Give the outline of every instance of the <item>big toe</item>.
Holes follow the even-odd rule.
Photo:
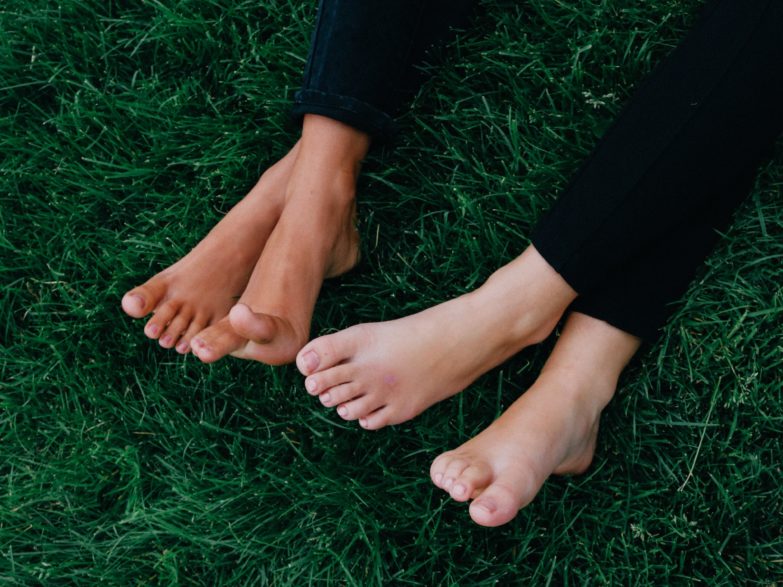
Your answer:
[[[314,339],[300,350],[296,358],[296,364],[300,372],[306,376],[316,372],[328,369],[352,357],[359,345],[358,339],[362,330],[360,326],[355,326],[346,330]]]
[[[490,527],[498,526],[506,523],[513,519],[521,508],[528,502],[520,496],[520,488],[506,483],[499,479],[487,487],[471,504],[469,510],[472,519],[480,525]]]
[[[232,335],[240,340],[240,344],[230,351],[232,355],[238,358],[258,361],[268,365],[280,365],[287,364],[293,361],[297,353],[307,339],[306,329],[302,327],[297,328],[292,322],[282,317],[256,312],[246,305],[241,303],[232,308],[227,319]]]
[[[153,279],[141,286],[135,288],[126,293],[121,300],[121,306],[126,313],[132,317],[137,318],[143,317],[150,313],[159,303],[162,299],[165,293],[165,284],[158,280]]]
[[[276,323],[273,317],[262,313],[257,313],[245,304],[239,303],[232,308],[229,314],[229,320],[234,331],[239,335],[249,340],[259,343],[268,343],[274,339],[277,331]]]

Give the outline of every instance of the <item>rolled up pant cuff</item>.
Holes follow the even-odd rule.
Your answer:
[[[397,128],[392,118],[387,114],[369,104],[352,97],[328,93],[310,89],[303,89],[295,93],[291,115],[295,120],[299,120],[306,114],[316,114],[324,116],[340,121],[368,134],[377,142],[391,139],[397,133]]]

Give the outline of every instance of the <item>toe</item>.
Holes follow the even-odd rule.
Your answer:
[[[441,487],[447,491],[450,491],[456,480],[471,463],[466,459],[457,457],[451,460],[443,474],[442,484]]]
[[[165,295],[166,287],[164,280],[157,278],[153,278],[143,285],[135,288],[126,293],[122,298],[121,305],[124,311],[129,315],[136,318],[142,317],[148,314],[158,305]]]
[[[330,368],[352,357],[358,346],[358,341],[361,331],[358,327],[353,327],[346,330],[333,334],[317,338],[306,345],[299,352],[296,359],[297,366],[303,375],[307,375]]]
[[[450,494],[452,498],[458,501],[466,501],[472,497],[475,493],[484,489],[492,481],[492,470],[487,464],[480,462],[476,463],[475,462],[464,470],[451,487]]]
[[[259,312],[255,312],[248,306],[239,302],[231,310],[229,314],[229,320],[234,331],[240,336],[247,339],[262,344],[270,343],[275,337],[277,333],[277,325],[275,319],[271,316]]]
[[[448,452],[440,455],[434,460],[430,468],[430,478],[437,487],[442,488],[442,484],[446,470],[451,462],[454,453]]]
[[[301,331],[297,330],[293,323],[282,317],[267,315],[262,315],[273,321],[274,337],[267,342],[259,342],[240,337],[245,343],[240,346],[236,352],[232,352],[232,355],[239,358],[257,361],[269,365],[281,365],[293,362],[298,351],[306,339],[306,334],[302,336]]]
[[[190,341],[200,332],[206,328],[209,321],[198,315],[190,322],[190,324],[186,330],[182,335],[175,348],[178,353],[183,354],[188,353],[191,349]]]
[[[521,507],[528,503],[520,497],[520,488],[500,478],[494,482],[472,502],[469,509],[471,517],[479,525],[492,527],[501,525],[506,523],[515,517]]]
[[[170,302],[164,304],[156,310],[152,318],[147,323],[145,326],[144,331],[147,336],[152,339],[156,339],[160,336],[174,316],[177,314],[178,308],[177,304]]]
[[[213,362],[229,354],[239,348],[246,343],[246,340],[234,333],[227,316],[215,324],[200,332],[192,339],[190,343],[194,353],[202,362],[209,363]]]
[[[319,395],[319,399],[324,406],[331,407],[350,401],[363,395],[360,388],[357,384],[352,383],[350,384],[339,385],[331,388]]]
[[[392,423],[391,420],[391,412],[387,407],[383,407],[359,419],[359,423],[361,427],[367,430],[377,430]]]
[[[171,321],[165,330],[161,335],[159,339],[159,344],[165,348],[172,348],[176,344],[180,337],[186,330],[191,320],[191,313],[181,310]]]
[[[340,365],[333,368],[318,372],[310,376],[305,379],[305,387],[311,395],[321,394],[332,387],[352,382],[355,374],[355,370],[354,366],[350,364]]]
[[[382,399],[372,395],[365,395],[338,406],[337,411],[338,415],[345,420],[355,420],[366,416],[377,409],[383,407]]]

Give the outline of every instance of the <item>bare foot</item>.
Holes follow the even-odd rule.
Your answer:
[[[334,120],[308,115],[305,119],[300,149],[287,186],[284,210],[254,269],[245,291],[229,316],[196,335],[192,341],[193,351],[203,362],[212,362],[228,355],[275,365],[291,362],[308,339],[312,313],[323,279],[345,273],[357,263],[359,252],[359,240],[355,225],[355,192],[360,162],[370,144],[366,135]]]
[[[533,248],[529,247],[521,256],[495,273],[477,290],[409,317],[384,323],[364,324],[313,340],[300,351],[297,358],[298,369],[307,376],[304,387],[327,407],[337,407],[337,413],[345,420],[358,420],[365,429],[375,429],[411,419],[433,404],[463,390],[478,377],[528,345],[540,341],[548,335],[576,294]]]
[[[125,294],[122,300],[123,311],[137,319],[154,312],[144,329],[145,334],[165,348],[175,347],[179,353],[189,352],[192,337],[207,326],[225,317],[244,289],[255,265],[283,209],[286,188],[299,148],[298,142],[289,153],[264,173],[253,188],[208,234],[193,250],[176,263]]]
[[[473,498],[469,511],[474,521],[483,526],[498,526],[509,521],[534,498],[549,475],[581,474],[589,467],[594,454],[601,412],[614,394],[619,374],[638,347],[639,340],[607,324],[580,314],[572,314],[538,381],[484,431],[455,450],[440,455],[432,464],[430,475],[435,485],[448,492],[453,499],[463,502]]]

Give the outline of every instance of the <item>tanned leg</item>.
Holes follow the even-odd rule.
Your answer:
[[[355,224],[355,188],[361,162],[371,144],[368,135],[335,120],[308,114],[304,119],[302,136],[286,187],[282,212],[256,263],[246,288],[228,316],[196,335],[192,342],[193,351],[205,363],[230,355],[274,365],[292,362],[298,350],[307,342],[313,310],[323,279],[344,273],[354,266],[358,259],[359,242]]]
[[[125,294],[121,305],[128,315],[138,319],[153,313],[143,331],[149,338],[157,339],[164,348],[176,347],[177,352],[184,353],[190,351],[190,341],[197,332],[225,317],[245,288],[255,265],[284,207],[286,190],[300,147],[298,142],[287,155],[263,174],[255,186],[208,234],[190,253],[174,264]]]

